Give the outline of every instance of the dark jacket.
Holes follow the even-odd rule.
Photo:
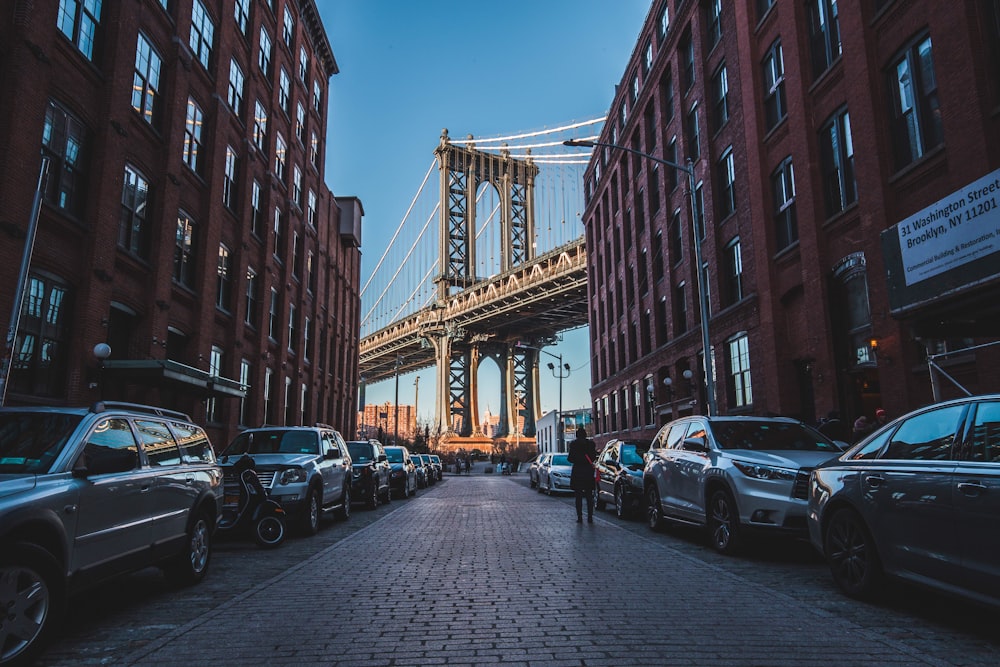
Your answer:
[[[595,471],[592,463],[596,460],[596,447],[594,442],[588,438],[578,438],[569,444],[568,451],[568,459],[572,465],[571,478],[571,489],[582,491],[592,491],[595,487]]]

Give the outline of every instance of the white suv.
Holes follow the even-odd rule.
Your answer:
[[[329,426],[318,425],[313,427],[299,426],[278,427],[272,426],[248,429],[239,434],[220,455],[220,461],[226,476],[226,503],[235,504],[238,500],[237,481],[233,466],[242,455],[247,454],[254,460],[256,473],[271,498],[279,502],[289,517],[299,522],[299,526],[305,534],[312,535],[318,532],[321,514],[325,511],[334,511],[341,520],[350,516],[352,462],[347,446],[339,432]]]
[[[204,577],[209,566],[212,535],[222,510],[222,475],[205,432],[186,415],[149,406],[101,401],[90,408],[46,407],[0,408],[0,609],[5,609],[0,634],[0,664],[28,663],[42,645],[65,605],[66,596],[115,575],[158,564],[178,583],[196,583]]]

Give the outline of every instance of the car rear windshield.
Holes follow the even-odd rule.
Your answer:
[[[401,449],[396,449],[386,448],[387,460],[392,463],[401,463],[404,461],[403,452]]]
[[[566,466],[571,465],[568,459],[568,456],[564,454],[552,456],[551,465]]]
[[[726,421],[712,423],[712,431],[717,445],[723,449],[736,449],[774,451],[791,450],[802,451],[837,452],[841,451],[840,447],[817,431],[799,423],[767,421],[748,421]]]
[[[353,463],[366,463],[372,461],[374,458],[374,449],[371,444],[359,442],[349,442],[348,447]]]
[[[261,454],[279,453],[290,454],[319,454],[319,448],[317,434],[312,431],[274,430],[254,431],[245,432],[237,436],[229,446],[223,451],[222,455]]]
[[[25,413],[9,412],[0,414],[0,473],[15,474],[39,474],[48,472],[57,457],[82,419],[81,415],[69,414],[23,412]]]
[[[621,445],[621,464],[626,466],[635,465],[644,465],[644,455],[648,452],[648,448],[644,445],[628,444]]]

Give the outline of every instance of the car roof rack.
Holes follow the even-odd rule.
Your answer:
[[[169,417],[175,419],[191,422],[190,416],[185,413],[149,405],[136,403],[113,401],[98,401],[91,406],[90,412],[97,414],[102,413],[108,410],[123,410],[163,417]]]

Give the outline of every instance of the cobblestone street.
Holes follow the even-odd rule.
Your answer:
[[[992,665],[1000,661],[1000,643],[994,637],[996,615],[909,591],[895,593],[885,606],[864,605],[843,597],[834,589],[824,565],[800,543],[778,554],[766,552],[735,559],[718,556],[685,530],[654,535],[640,522],[622,522],[602,512],[592,525],[575,523],[571,498],[549,498],[529,490],[525,474],[455,476],[407,501],[396,501],[373,512],[355,512],[347,523],[328,523],[316,538],[295,538],[271,553],[249,545],[223,543],[216,553],[212,572],[202,585],[182,591],[165,590],[153,570],[129,578],[111,598],[79,604],[64,640],[44,655],[42,664],[239,665],[254,663],[301,665],[799,665]],[[909,613],[907,605],[940,607],[941,618]]]

